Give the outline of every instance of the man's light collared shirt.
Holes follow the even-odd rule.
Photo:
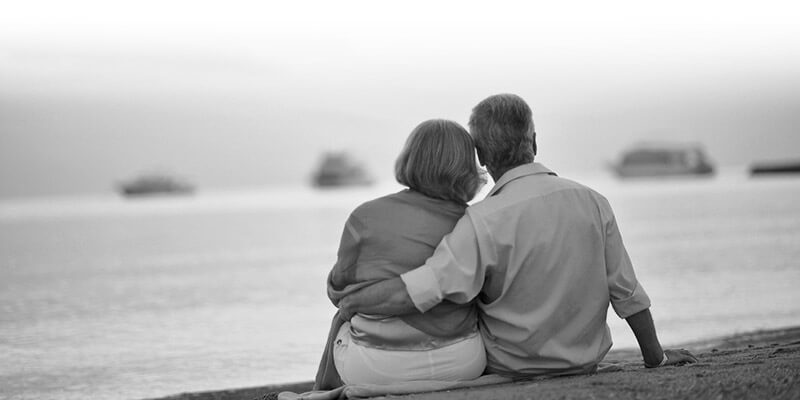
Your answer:
[[[638,282],[608,201],[592,189],[559,177],[538,162],[514,168],[503,175],[485,199],[470,207],[451,233],[445,237],[424,265],[401,276],[416,307],[423,313],[444,299],[459,303],[465,303],[478,296],[482,334],[485,341],[489,372],[513,376],[591,372],[610,349],[612,342],[606,320],[609,301],[620,318],[625,318],[650,307],[650,300]]]

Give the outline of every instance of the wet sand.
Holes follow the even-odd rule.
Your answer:
[[[691,350],[698,356],[699,362],[688,366],[644,369],[638,350],[610,351],[605,361],[617,364],[621,370],[590,375],[555,378],[537,378],[505,384],[477,388],[391,397],[412,400],[501,399],[677,399],[693,398],[714,399],[800,399],[800,327],[740,334],[708,341],[689,343],[679,346]],[[276,392],[283,391],[303,392],[310,389],[311,381],[289,384],[279,384],[260,387],[173,395],[158,400],[246,400],[274,398]]]

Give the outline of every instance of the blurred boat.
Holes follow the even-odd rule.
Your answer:
[[[791,161],[784,161],[762,162],[754,163],[750,168],[750,174],[753,175],[776,174],[787,174],[800,173],[800,160],[793,160]]]
[[[160,195],[186,195],[194,193],[195,187],[188,183],[167,175],[155,174],[150,174],[117,184],[117,188],[121,195],[128,197]]]
[[[623,178],[640,177],[693,176],[706,176],[714,173],[714,168],[700,145],[667,144],[642,144],[634,147],[623,153],[619,162],[611,167],[618,176]]]
[[[363,166],[346,153],[342,152],[330,152],[324,154],[320,163],[312,178],[313,186],[319,187],[367,186],[372,184],[373,180],[366,172]]]

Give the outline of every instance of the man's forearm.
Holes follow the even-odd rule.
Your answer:
[[[405,285],[401,279],[398,277],[392,279],[381,281],[360,290],[343,298],[339,304],[341,316],[348,320],[356,313],[397,316],[417,312],[416,308],[408,294]]]
[[[638,342],[640,347],[645,364],[652,366],[658,365],[662,361],[664,353],[658,339],[650,311],[647,309],[630,316],[626,319]]]

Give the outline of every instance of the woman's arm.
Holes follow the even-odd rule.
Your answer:
[[[358,260],[361,235],[357,232],[360,224],[353,214],[348,219],[343,230],[337,255],[337,260],[334,266],[328,275],[327,286],[328,297],[335,306],[339,307],[339,301],[347,294],[352,292],[353,288],[348,288],[348,284],[355,283],[356,264]]]

